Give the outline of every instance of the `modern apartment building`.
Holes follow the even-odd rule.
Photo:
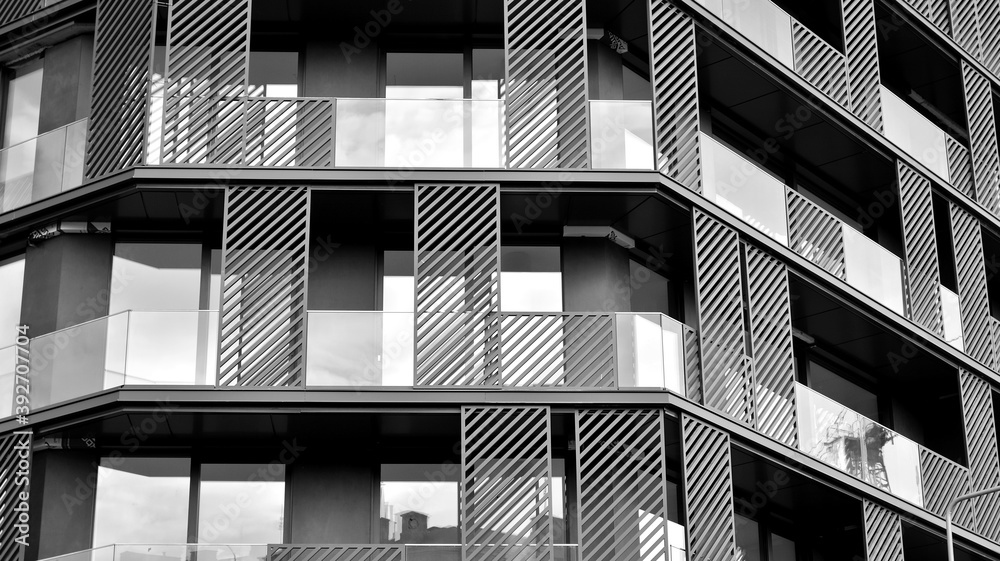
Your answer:
[[[945,561],[946,509],[954,497],[1000,486],[1000,0],[0,0],[0,561]],[[955,560],[1000,560],[1000,493],[987,493],[955,506]]]

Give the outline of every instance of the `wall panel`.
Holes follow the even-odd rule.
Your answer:
[[[685,496],[685,508],[688,518],[688,558],[718,561],[736,561],[734,506],[731,455],[729,436],[724,432],[686,415],[682,415],[682,461]]]

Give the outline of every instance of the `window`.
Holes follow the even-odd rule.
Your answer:
[[[459,468],[452,463],[450,472],[441,464],[383,464],[381,470],[379,514],[379,543],[418,544],[461,544],[459,524]]]
[[[735,518],[737,557],[740,561],[795,561],[795,542],[769,530],[756,521],[736,513]]]
[[[298,97],[298,52],[251,51],[249,59],[249,79],[252,95],[267,97]]]
[[[202,248],[200,244],[153,243],[117,243],[113,263],[113,284],[110,301],[110,313],[114,314],[126,310],[199,310],[201,282]]]
[[[875,393],[849,380],[817,362],[810,360],[808,374],[809,386],[813,389],[829,398],[870,419],[876,421],[880,419],[877,397]]]
[[[11,71],[6,86],[5,122],[4,127],[3,147],[6,148],[34,138],[38,136],[43,70],[41,59],[36,59]]]
[[[24,260],[23,255],[9,260],[0,260],[0,292],[3,296],[0,300],[0,349],[15,344],[16,334],[14,327],[19,324],[20,320],[24,273]]]
[[[273,462],[269,464],[203,464],[201,468],[198,543],[215,544],[241,544],[282,543],[284,534],[285,465]]]
[[[98,470],[93,540],[93,548],[116,543],[183,543],[187,541],[190,476],[190,460],[186,458],[128,458],[118,457],[102,458]]]
[[[521,312],[559,312],[563,311],[562,286],[562,277],[560,263],[560,248],[547,246],[504,246],[501,251],[501,307],[502,311]]]

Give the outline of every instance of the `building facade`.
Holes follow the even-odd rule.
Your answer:
[[[0,560],[94,561],[497,561],[934,561],[948,559],[944,517],[952,498],[1000,485],[1000,147],[1000,0],[246,0],[0,0],[0,131]],[[1000,493],[956,504],[955,559],[1000,560]]]

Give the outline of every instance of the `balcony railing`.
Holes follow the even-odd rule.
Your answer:
[[[696,0],[701,4],[762,49],[775,57],[789,68],[793,68],[792,23],[794,19],[776,5],[766,0]]]
[[[590,102],[590,119],[592,155],[592,168],[597,169],[632,169],[651,170],[655,167],[654,156],[652,122],[652,105],[650,101],[596,100]]]
[[[951,182],[948,160],[947,134],[931,121],[883,86],[880,85],[882,105],[884,134],[887,139],[921,163],[946,182]]]
[[[942,285],[940,289],[942,308],[944,340],[955,348],[964,352],[964,340],[959,296],[954,292]]]
[[[134,561],[141,560],[172,561],[268,561],[268,546],[264,544],[114,544],[48,558],[44,561]]]
[[[919,444],[871,420],[804,385],[796,384],[796,403],[799,428],[799,449],[811,456],[892,494],[919,506],[924,506],[920,468]]]
[[[7,212],[80,186],[83,181],[87,120],[83,119],[6,148],[0,151],[0,212]]]

